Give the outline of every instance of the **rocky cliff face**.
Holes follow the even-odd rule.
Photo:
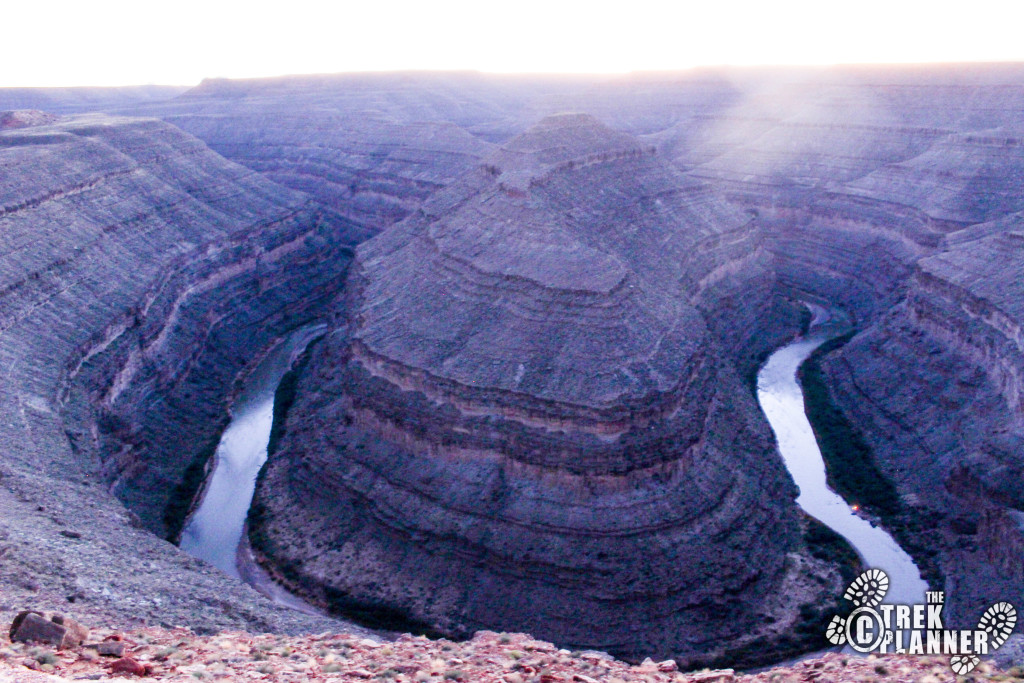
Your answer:
[[[838,304],[853,315],[863,332],[825,364],[834,398],[869,440],[880,467],[895,483],[927,546],[944,572],[950,621],[970,626],[984,608],[996,600],[1021,601],[1020,569],[1010,550],[1020,546],[1018,481],[1021,473],[1019,379],[1021,375],[1019,263],[1020,182],[1022,157],[1016,111],[1024,101],[1019,74],[1011,69],[851,72],[845,84],[834,77],[768,87],[769,97],[749,97],[687,138],[696,144],[673,148],[668,131],[656,135],[660,149],[677,150],[676,163],[758,212],[782,290]]]
[[[313,317],[340,285],[347,261],[345,227],[300,196],[218,156],[196,139],[160,121],[82,116],[0,132],[0,353],[2,359],[0,498],[0,580],[3,612],[28,603],[114,615],[119,624],[143,619],[168,623],[297,627],[303,618],[273,609],[253,592],[198,564],[144,529],[166,537],[178,523],[200,478],[187,482],[189,469],[201,471],[226,411],[233,381],[276,336]]]
[[[694,657],[764,632],[767,604],[748,596],[777,594],[821,569],[808,570],[791,501],[795,495],[752,398],[692,301],[726,275],[741,282],[748,262],[755,290],[767,255],[750,236],[751,219],[698,184],[680,177],[633,137],[611,131],[585,115],[563,115],[546,119],[511,141],[401,224],[360,246],[349,280],[346,324],[317,347],[301,379],[280,446],[260,480],[255,518],[256,544],[292,586],[333,607],[391,612],[445,633],[463,636],[485,628],[523,629],[568,644],[633,656]],[[791,621],[799,604],[778,606],[777,618]]]
[[[220,625],[314,626],[280,616],[136,527],[172,537],[202,476],[236,380],[273,340],[302,322],[332,316],[335,330],[309,357],[278,455],[262,481],[263,548],[287,580],[322,603],[420,622],[457,634],[482,627],[530,629],[541,636],[625,653],[689,655],[759,634],[758,620],[785,632],[795,604],[769,604],[823,568],[802,558],[787,481],[743,379],[799,322],[791,300],[805,297],[845,308],[861,333],[824,363],[834,400],[869,439],[879,465],[932,535],[956,621],[973,624],[981,605],[1020,596],[1021,350],[1019,273],[1024,75],[1019,67],[974,67],[706,73],[599,80],[396,74],[209,83],[163,103],[151,94],[49,92],[43,100],[0,98],[0,108],[31,106],[55,112],[93,106],[151,112],[204,140],[155,121],[19,113],[0,116],[0,439],[7,444],[0,473],[0,579],[6,608],[33,594],[114,614]],[[615,132],[586,117],[540,118],[562,110],[589,111]],[[351,274],[346,270],[354,244],[380,232],[361,248]],[[153,598],[153,587],[174,585],[169,596]]]
[[[539,345],[515,336],[524,324],[497,311],[497,302],[534,311],[531,322],[567,305],[545,290],[573,287],[573,297],[620,296],[614,285],[642,272],[679,286],[657,293],[695,308],[713,347],[743,376],[795,320],[783,297],[808,298],[841,306],[864,332],[825,366],[837,403],[871,437],[875,455],[922,524],[935,524],[935,548],[951,594],[961,594],[950,615],[968,624],[981,603],[1017,596],[1016,565],[1000,547],[1015,547],[1017,502],[1008,492],[1019,465],[1016,431],[1021,356],[1013,341],[1017,323],[1001,311],[1020,297],[1012,285],[1013,217],[1020,208],[1020,157],[1014,120],[1024,95],[1018,70],[965,70],[850,70],[821,74],[795,74],[751,86],[753,78],[689,90],[681,83],[607,84],[532,102],[531,112],[566,101],[591,105],[671,159],[689,177],[672,181],[680,192],[706,192],[709,186],[747,212],[743,221],[716,214],[709,222],[723,227],[696,242],[661,240],[671,258],[632,261],[643,249],[635,232],[609,262],[606,242],[594,255],[577,246],[579,235],[522,230],[523,223],[603,225],[586,198],[644,172],[611,158],[615,142],[578,133],[555,154],[541,143],[552,122],[510,140],[480,167],[433,197],[397,228],[367,245],[352,278],[350,325],[318,353],[316,384],[330,384],[328,367],[347,377],[326,397],[297,409],[333,415],[346,424],[345,436],[307,450],[339,451],[365,466],[375,458],[349,446],[351,437],[369,453],[373,434],[405,453],[477,452],[480,427],[466,425],[466,416],[488,421],[488,448],[511,452],[505,424],[588,431],[621,442],[630,423],[608,415],[605,405],[586,405],[586,418],[549,408],[570,401],[558,353],[580,359],[570,370],[600,367],[591,384],[576,379],[580,395],[626,401],[664,388],[620,368],[599,345],[578,352],[561,330],[536,332],[556,350],[541,372],[511,359],[535,352]],[[324,583],[328,565],[303,566],[302,559],[332,548],[345,555],[342,567],[399,565],[391,548],[366,559],[337,542],[317,541],[317,549],[277,548],[302,577]],[[465,613],[456,597],[439,609],[396,594],[379,578],[370,587],[353,585],[339,578],[344,596],[372,596],[390,605],[415,604],[414,612],[433,624],[444,610]],[[279,470],[268,472],[268,487],[300,488],[301,471],[333,471],[336,461],[307,462],[288,449]],[[631,118],[627,108],[606,112],[608,92],[640,92],[666,108]],[[583,470],[588,458],[578,446],[540,465]],[[640,283],[615,307],[661,310]],[[952,292],[976,287],[989,279],[1006,294],[1000,303]],[[492,300],[482,296],[504,278],[517,282],[516,294]],[[415,418],[380,419],[422,394]],[[364,482],[367,498],[391,486],[419,490],[402,476],[388,485]],[[534,286],[545,293],[544,306],[516,304]],[[582,159],[572,159],[572,145],[587,140],[596,147]],[[632,191],[627,181],[615,201],[662,195]],[[646,406],[629,403],[631,415],[658,422]],[[337,517],[384,516],[357,505]],[[659,330],[656,318],[639,320],[636,327]],[[442,420],[427,415],[441,406],[452,412]],[[305,434],[329,427],[298,422]],[[526,260],[522,244],[543,245]],[[1000,436],[962,437],[967,429]],[[656,202],[635,203],[657,216]],[[628,357],[628,335],[615,345]],[[708,399],[692,393],[680,405]],[[452,320],[448,329],[423,321]],[[451,432],[441,447],[426,445]],[[684,369],[653,366],[659,373]]]
[[[949,618],[968,624],[998,596],[1017,603],[1022,600],[1021,562],[1014,552],[1024,539],[1018,519],[1024,506],[1019,485],[1024,472],[1020,392],[1022,362],[1020,264],[1024,262],[1024,239],[1016,230],[961,244],[917,263],[906,299],[832,361],[831,368],[840,399],[871,439],[876,456],[907,502],[938,522],[934,544],[940,555],[950,597]]]

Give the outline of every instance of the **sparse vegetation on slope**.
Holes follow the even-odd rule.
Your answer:
[[[813,429],[826,466],[828,485],[850,503],[877,517],[914,559],[925,581],[934,589],[941,589],[945,582],[937,559],[936,545],[927,538],[935,527],[935,520],[922,518],[921,512],[903,504],[895,487],[877,466],[870,447],[861,432],[850,422],[832,399],[822,367],[823,358],[846,344],[856,332],[852,331],[822,344],[800,367],[799,376],[803,390],[806,412]]]
[[[891,516],[899,513],[900,505],[896,489],[877,467],[869,447],[860,431],[851,424],[831,399],[821,366],[821,358],[846,344],[855,333],[851,331],[824,344],[811,355],[800,368],[800,378],[803,389],[806,412],[813,428],[826,465],[828,485],[852,504],[871,509],[881,515]]]

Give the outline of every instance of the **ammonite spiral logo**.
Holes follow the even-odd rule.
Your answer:
[[[927,603],[922,605],[881,604],[889,587],[889,577],[881,569],[869,569],[856,578],[844,594],[844,598],[851,601],[855,608],[846,618],[835,615],[827,628],[826,637],[835,645],[847,644],[856,651],[907,654],[949,654],[951,667],[956,674],[967,674],[978,665],[981,656],[991,653],[1004,644],[1012,632],[1017,620],[1016,609],[1008,602],[998,602],[984,612],[975,630],[950,630],[943,627],[941,612],[944,601],[944,593],[930,590],[926,595]]]

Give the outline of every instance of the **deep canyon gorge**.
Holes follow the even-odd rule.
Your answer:
[[[795,504],[797,492],[755,397],[755,375],[769,354],[805,329],[805,300],[844,312],[853,331],[811,358],[816,393],[869,456],[846,490],[912,554],[932,588],[947,591],[946,625],[969,627],[993,601],[1024,605],[1024,213],[1024,66],[964,66],[711,70],[614,78],[489,76],[471,73],[364,74],[207,81],[188,91],[0,91],[0,613],[7,617],[28,604],[93,613],[119,624],[182,624],[206,632],[230,627],[295,633],[327,631],[332,620],[283,608],[174,546],[203,489],[232,404],[262,356],[296,329],[319,324],[326,332],[297,359],[278,391],[270,449],[249,517],[250,541],[267,570],[304,600],[373,627],[468,637],[479,629],[526,632],[565,647],[598,649],[626,658],[754,664],[753,649],[777,658],[813,647],[810,635],[837,605],[851,568],[848,558]]]

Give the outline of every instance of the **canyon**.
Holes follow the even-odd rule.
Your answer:
[[[293,368],[249,521],[252,545],[272,574],[309,601],[377,626],[466,637],[479,630],[519,630],[562,645],[699,665],[755,648],[781,653],[800,623],[833,606],[843,587],[843,562],[821,554],[753,392],[753,376],[769,353],[802,330],[804,300],[843,310],[856,333],[819,360],[829,399],[869,445],[876,469],[897,491],[897,513],[883,519],[947,595],[946,625],[973,626],[982,610],[999,599],[1024,605],[1022,450],[1024,141],[1018,119],[1024,103],[1024,66],[974,65],[770,70],[711,70],[614,78],[489,76],[471,73],[346,75],[207,82],[183,93],[47,93],[1,92],[0,129],[0,435],[0,615],[30,603],[100,615],[116,623],[309,632],[328,630],[331,620],[282,609],[161,539],[175,540],[202,487],[232,399],[259,358],[292,330],[315,323],[329,328]]]
[[[481,629],[510,629],[627,656],[695,656],[760,634],[773,608],[749,605],[744,593],[792,593],[827,572],[803,549],[792,491],[750,394],[692,301],[715,306],[707,286],[734,259],[751,265],[731,277],[761,279],[767,255],[751,237],[751,217],[677,174],[635,138],[612,130],[585,115],[549,116],[506,143],[477,169],[430,197],[415,214],[359,247],[349,273],[344,322],[311,351],[281,438],[261,480],[252,521],[260,531],[255,548],[287,571],[288,584],[334,606],[406,615],[409,621],[464,638]],[[779,610],[782,621],[793,621],[797,605]]]

